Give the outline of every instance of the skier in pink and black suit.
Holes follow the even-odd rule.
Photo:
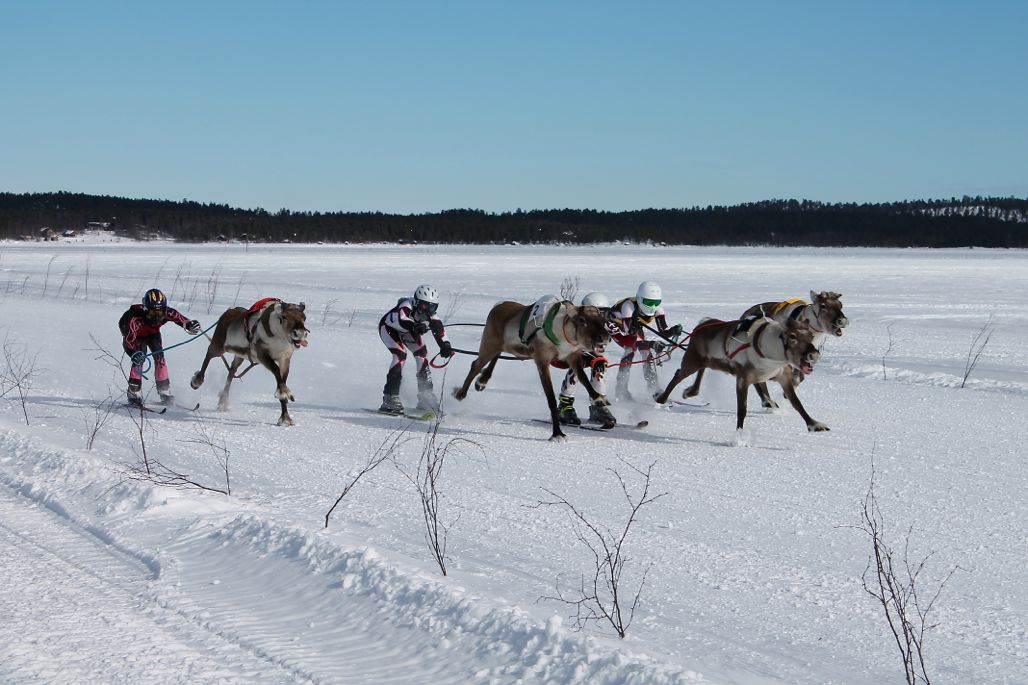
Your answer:
[[[168,306],[166,296],[159,289],[150,289],[145,293],[141,304],[133,304],[119,319],[119,329],[123,337],[123,350],[133,359],[127,390],[128,402],[136,404],[141,403],[142,369],[147,349],[157,353],[152,355],[157,392],[165,404],[172,402],[168,367],[163,351],[163,343],[160,329],[165,323],[172,322],[178,324],[192,336],[201,333],[200,322],[188,318],[175,309]]]
[[[449,358],[453,353],[452,346],[447,338],[442,320],[436,315],[439,301],[438,290],[428,285],[421,285],[416,289],[413,298],[401,298],[395,307],[385,314],[380,321],[379,330],[381,339],[392,354],[392,358],[383,392],[383,403],[378,411],[391,414],[403,414],[404,408],[399,396],[403,366],[406,360],[408,346],[416,359],[418,387],[418,410],[438,411],[438,402],[434,395],[426,344],[421,337],[430,331],[440,348],[440,357]]]
[[[681,324],[668,328],[661,302],[662,295],[660,285],[647,281],[640,284],[636,296],[617,301],[610,311],[607,319],[613,326],[612,338],[624,349],[616,380],[615,401],[634,399],[627,387],[636,350],[642,354],[643,371],[649,395],[656,396],[660,391],[654,360],[663,353],[667,343],[657,340],[646,340],[644,326],[656,325],[656,329],[669,339],[676,339],[682,332]]]

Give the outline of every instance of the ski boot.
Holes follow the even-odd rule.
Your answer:
[[[600,424],[602,428],[608,429],[613,428],[616,424],[616,420],[609,408],[609,402],[604,396],[591,403],[589,409],[589,421]]]
[[[134,379],[130,379],[128,383],[127,392],[127,401],[129,405],[139,406],[143,404],[143,399],[141,391],[141,381]]]
[[[426,373],[418,375],[418,402],[415,408],[421,412],[429,412],[433,414],[438,414],[440,409],[439,401],[434,394],[434,387],[430,378],[427,373],[427,364],[426,366]]]
[[[658,396],[663,389],[660,388],[655,363],[651,360],[643,365],[643,370],[649,396],[654,398]]]
[[[560,424],[580,426],[581,422],[573,406],[575,398],[564,395],[560,395],[558,405],[558,416]]]
[[[393,415],[404,415],[404,408],[399,396],[395,395],[383,394],[383,402],[378,411],[382,413]]]
[[[630,402],[634,401],[633,395],[629,392],[628,387],[629,375],[628,368],[622,367],[618,372],[616,382],[615,401],[620,402]]]
[[[174,397],[170,387],[170,381],[157,381],[156,388],[162,404],[166,405],[172,405],[174,402]]]

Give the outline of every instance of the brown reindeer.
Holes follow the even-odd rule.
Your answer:
[[[203,385],[205,373],[211,360],[220,356],[228,371],[226,383],[219,396],[219,410],[227,411],[230,387],[233,379],[241,377],[259,362],[274,375],[277,385],[275,396],[281,402],[281,412],[277,425],[295,425],[288,412],[287,403],[295,399],[286,384],[293,351],[307,345],[308,330],[305,326],[305,303],[291,304],[272,298],[265,298],[250,308],[234,307],[224,312],[219,319],[201,367],[191,378],[191,388],[196,389]],[[244,360],[251,364],[241,373],[236,373]],[[227,352],[236,355],[230,365],[224,358]]]
[[[843,330],[849,322],[842,309],[841,294],[825,291],[818,293],[810,291],[811,302],[798,298],[777,302],[766,302],[752,306],[745,311],[740,319],[766,316],[782,323],[792,320],[805,321],[814,333],[814,344],[820,349],[824,339],[828,334],[838,337],[843,335]],[[763,407],[771,409],[779,407],[771,397],[766,382],[757,382],[753,387],[760,398]],[[692,397],[698,395],[704,372],[702,368],[698,373],[693,384],[683,396]],[[805,377],[790,366],[781,371],[791,377],[794,386],[798,386]],[[775,376],[774,380],[784,387],[783,379]]]
[[[534,359],[550,411],[552,426],[551,440],[566,440],[560,427],[556,399],[550,374],[550,364],[554,361],[564,361],[572,369],[594,403],[600,405],[610,404],[606,397],[597,393],[584,372],[581,359],[582,352],[607,343],[610,339],[603,314],[593,306],[579,306],[550,297],[541,299],[532,306],[509,301],[496,304],[488,314],[478,354],[462,386],[454,391],[453,396],[458,400],[464,399],[474,378],[476,391],[484,391],[502,352],[523,359]]]
[[[775,378],[781,382],[786,396],[805,421],[809,431],[826,431],[828,427],[810,417],[797,396],[791,374],[782,374],[790,365],[805,376],[810,374],[820,354],[813,342],[815,334],[805,322],[790,319],[786,324],[765,317],[759,319],[727,322],[711,319],[703,319],[692,332],[681,365],[664,391],[655,398],[658,403],[666,403],[671,392],[677,384],[694,373],[709,368],[734,375],[736,379],[737,413],[737,430],[742,430],[746,413],[746,396],[750,385]],[[698,390],[695,385],[684,396],[690,396],[694,389]]]

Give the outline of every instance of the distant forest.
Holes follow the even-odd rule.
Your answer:
[[[625,241],[638,243],[753,246],[1028,247],[1028,199],[977,197],[862,204],[788,200],[770,200],[737,205],[610,212],[581,209],[554,209],[492,213],[471,209],[456,209],[433,213],[403,215],[374,212],[309,212],[249,210],[196,202],[136,199],[60,192],[20,194],[0,193],[0,238],[38,239],[47,227],[59,233],[103,226],[123,236],[143,239],[168,238],[184,242],[206,242],[220,240],[260,242],[301,242],[490,243],[557,244]]]

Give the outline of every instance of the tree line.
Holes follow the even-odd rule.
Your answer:
[[[124,236],[140,239],[167,238],[188,243],[222,240],[261,242],[342,242],[576,244],[617,241],[668,244],[757,246],[1028,247],[1028,198],[970,197],[878,203],[829,203],[806,200],[768,200],[730,206],[604,211],[584,209],[553,209],[491,213],[474,209],[454,209],[433,213],[401,215],[378,212],[320,212],[234,208],[223,204],[126,198],[63,192],[17,194],[0,192],[0,238],[37,238],[45,227],[60,232],[101,226]]]

